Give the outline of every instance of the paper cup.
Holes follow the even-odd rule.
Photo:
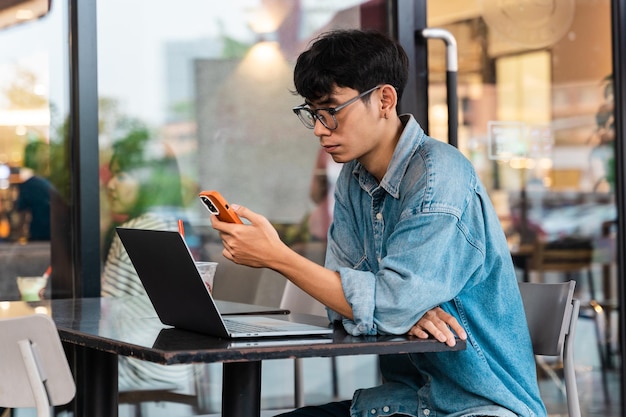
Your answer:
[[[216,270],[218,263],[216,262],[197,261],[195,263],[198,270],[208,290],[212,293],[214,282],[214,278]]]
[[[17,284],[20,295],[22,301],[40,301],[43,297],[44,292],[47,284],[47,278],[41,276],[29,277],[21,277],[21,276],[17,278]]]

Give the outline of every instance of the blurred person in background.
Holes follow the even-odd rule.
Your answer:
[[[145,290],[120,240],[115,231],[115,227],[178,231],[178,219],[183,217],[183,205],[181,181],[177,160],[170,148],[164,144],[151,139],[148,130],[143,128],[135,128],[125,137],[113,145],[113,152],[109,165],[110,174],[106,185],[106,190],[113,219],[105,238],[105,251],[106,257],[101,282],[101,293],[103,297],[116,297],[146,295]],[[142,388],[148,388],[175,385],[171,388],[185,388],[189,381],[189,366],[163,366],[149,362],[120,357],[119,378],[119,387],[121,391]],[[146,309],[135,314],[154,314],[151,304],[148,302],[144,305],[132,304],[138,308]],[[136,330],[139,334],[143,330],[138,326]]]
[[[45,142],[37,140],[29,143],[25,146],[23,167],[20,171],[20,182],[18,186],[18,196],[14,206],[19,214],[18,227],[18,239],[23,242],[30,241],[50,241],[50,204],[53,188],[48,179],[50,162],[49,145]]]
[[[319,150],[310,185],[310,198],[317,205],[309,216],[308,221],[309,232],[312,240],[317,241],[326,242],[328,229],[332,221],[334,202],[334,198],[335,184],[340,172],[342,165],[335,162],[330,155],[322,149]]]

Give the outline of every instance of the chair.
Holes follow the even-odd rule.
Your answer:
[[[51,406],[65,405],[74,398],[76,389],[73,377],[55,325],[51,318],[42,314],[31,315],[0,320],[0,388],[0,407],[15,408],[36,408],[38,417],[51,417]]]
[[[168,403],[189,406],[193,415],[211,412],[210,404],[206,403],[203,390],[201,386],[204,368],[208,364],[195,364],[191,365],[180,365],[187,369],[180,371],[184,374],[169,374],[170,380],[166,381],[150,379],[130,382],[127,378],[118,378],[118,401],[120,405],[125,405],[130,408],[129,415],[136,417],[142,417],[150,413],[143,409],[149,403],[161,404]],[[152,364],[151,369],[147,369],[145,375],[148,379],[153,372],[161,372],[152,368],[153,367],[159,368],[163,367],[163,372],[168,372],[171,366]],[[160,378],[167,378],[163,373]]]
[[[133,410],[134,417],[143,417],[144,413],[141,404],[151,402],[159,403],[163,402],[182,404],[191,406],[196,411],[205,411],[198,405],[199,399],[196,394],[189,394],[178,392],[179,387],[174,384],[170,386],[157,386],[152,388],[140,389],[136,388],[132,389],[122,390],[119,393],[119,404],[131,405]]]
[[[574,339],[580,304],[579,300],[573,299],[575,280],[561,283],[532,283],[520,282],[519,284],[535,356],[557,356],[562,359],[568,410],[570,417],[580,417],[580,409],[574,365]],[[543,362],[538,361],[539,365],[544,366]]]
[[[610,348],[608,320],[607,310],[610,314],[612,303],[599,301],[596,295],[596,288],[593,271],[594,253],[594,246],[591,239],[582,239],[569,237],[552,242],[537,241],[532,260],[532,268],[538,272],[540,282],[544,282],[544,273],[551,272],[564,274],[565,280],[575,279],[575,274],[585,273],[587,289],[589,300],[581,305],[581,313],[580,318],[593,320],[595,326],[597,347],[602,375],[602,383],[605,400],[609,401],[607,374],[610,358]]]
[[[533,254],[531,261],[531,268],[539,273],[539,282],[544,282],[544,273],[549,272],[555,272],[564,273],[569,278],[578,273],[585,271],[591,297],[595,296],[592,268],[594,250],[593,245],[590,239],[565,238],[554,242],[546,242],[539,240],[535,243]]]

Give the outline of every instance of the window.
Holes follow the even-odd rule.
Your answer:
[[[65,19],[67,12],[64,2],[53,2],[49,13],[37,20],[31,20],[4,28],[0,33],[0,156],[0,300],[20,299],[16,280],[17,276],[42,276],[51,265],[51,240],[60,245],[70,240],[70,229],[64,221],[72,201],[69,185],[66,119],[68,115],[67,41]],[[51,288],[49,284],[43,290],[45,296],[49,296]],[[20,10],[17,16],[31,15],[26,11]],[[62,272],[60,266],[53,274]]]

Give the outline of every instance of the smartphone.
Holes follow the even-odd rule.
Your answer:
[[[210,213],[216,215],[219,220],[232,223],[243,224],[243,222],[231,207],[224,197],[217,191],[213,190],[199,192],[199,196],[200,200]]]

